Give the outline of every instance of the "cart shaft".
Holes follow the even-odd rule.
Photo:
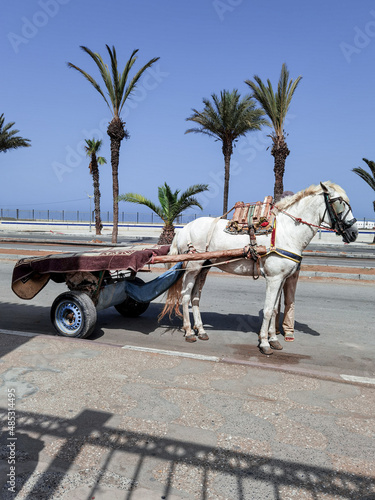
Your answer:
[[[203,260],[220,258],[241,257],[245,257],[248,252],[248,247],[243,248],[218,251],[209,252],[180,254],[175,255],[155,256],[152,259],[152,264],[159,263],[167,263],[187,261],[199,261]],[[261,245],[256,247],[257,255],[265,255],[267,251],[265,246]]]

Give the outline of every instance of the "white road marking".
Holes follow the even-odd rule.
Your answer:
[[[6,334],[9,335],[15,335],[28,337],[32,337],[40,335],[41,334],[35,333],[26,332],[16,331],[11,330],[13,331],[8,330],[0,329],[0,333]]]
[[[174,351],[165,350],[149,348],[133,346],[129,345],[125,345],[121,348],[125,349],[138,351],[150,353],[162,354],[172,356],[182,357],[208,361],[219,362],[221,358],[214,356],[209,356],[197,354]]]
[[[215,362],[219,362],[221,358],[214,356],[209,356],[197,354],[157,349],[134,346],[128,345],[123,345],[122,349],[132,350],[137,351],[181,357]],[[348,375],[344,374],[340,374],[340,376],[343,380],[351,382],[375,385],[375,378]],[[42,335],[38,333],[15,331],[0,329],[0,334],[15,335],[27,337],[33,337]]]
[[[364,377],[347,375],[343,374],[340,374],[340,377],[345,380],[351,382],[355,382],[367,384],[374,384],[375,386],[375,378]]]

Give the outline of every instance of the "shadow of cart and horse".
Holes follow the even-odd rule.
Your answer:
[[[158,328],[154,317],[158,315],[162,326],[173,328],[177,327],[176,319],[166,324],[165,316],[178,311],[181,304],[185,339],[189,341],[198,339],[209,340],[207,330],[218,330],[233,331],[233,315],[214,312],[206,312],[204,325],[200,313],[200,300],[203,287],[209,270],[213,267],[232,274],[256,277],[261,274],[266,280],[266,295],[262,313],[254,316],[248,314],[236,315],[236,323],[248,333],[260,334],[258,346],[261,353],[269,355],[274,350],[282,349],[276,335],[275,316],[284,284],[299,268],[303,252],[320,227],[332,228],[347,244],[356,240],[358,229],[346,193],[339,185],[327,182],[306,189],[283,199],[271,207],[272,220],[263,220],[259,217],[258,232],[254,230],[254,225],[247,220],[246,231],[228,234],[228,221],[220,218],[201,217],[188,224],[177,233],[170,247],[156,247],[140,250],[136,248],[110,248],[78,254],[62,254],[39,258],[20,259],[13,271],[12,289],[21,299],[31,299],[52,280],[57,283],[67,283],[69,291],[61,294],[54,300],[50,314],[53,326],[59,335],[78,338],[100,335],[100,324],[109,317],[116,324],[120,324],[121,316],[115,319],[106,310],[113,305],[121,315],[127,317],[126,327],[146,334]],[[174,267],[147,283],[143,283],[135,274],[147,265],[161,262],[177,263]],[[306,324],[296,323],[296,329],[310,335],[320,335]],[[160,303],[151,303],[156,298],[162,295],[167,292],[164,309]],[[193,328],[190,321],[190,305],[194,321]],[[103,311],[99,318],[97,326],[97,311]],[[142,314],[142,321],[134,319]]]

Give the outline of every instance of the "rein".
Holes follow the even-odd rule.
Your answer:
[[[272,205],[272,211],[275,207],[277,211],[282,213],[288,216],[292,219],[299,223],[312,227],[315,227],[319,229],[322,229],[334,232],[338,232],[337,229],[332,228],[328,226],[316,225],[312,223],[305,221],[301,218],[293,215],[289,213],[282,209],[279,209],[276,205]]]

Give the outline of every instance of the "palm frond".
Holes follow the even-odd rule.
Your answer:
[[[128,86],[126,88],[120,107],[120,112],[123,107],[127,99],[132,92],[136,87],[136,85],[138,81],[146,69],[147,69],[153,65],[151,64],[153,64],[161,58],[157,57],[152,59],[141,68],[132,79]]]
[[[88,139],[85,140],[86,144],[85,149],[88,156],[89,156],[93,153],[97,153],[101,148],[102,144],[102,140]]]
[[[11,130],[15,123],[16,122],[10,122],[4,125],[5,118],[3,113],[0,116],[0,152],[6,152],[11,149],[17,149],[21,147],[31,147],[30,140],[20,136],[16,136],[20,130],[16,129]]]
[[[92,52],[88,47],[82,46],[81,45],[81,49],[89,55],[93,59],[97,66],[104,82],[106,86],[113,108],[115,104],[115,95],[110,73],[108,67],[104,62],[100,54]]]
[[[93,86],[99,93],[103,98],[111,112],[113,113],[113,110],[108,101],[103,91],[100,86],[91,75],[90,75],[86,72],[80,68],[71,63],[67,63],[68,67],[72,68],[76,70],[82,74]]]
[[[137,59],[136,54],[138,53],[138,49],[134,49],[132,53],[125,66],[120,79],[120,91],[122,96],[124,95],[124,91],[126,83],[128,79],[129,73],[132,67],[136,61]]]
[[[269,78],[267,81],[267,87],[262,81],[259,76],[254,75],[254,81],[249,80],[245,80],[245,82],[253,91],[252,97],[256,99],[271,121],[275,132],[275,137],[284,137],[284,126],[287,113],[290,106],[293,95],[303,76],[299,76],[295,81],[289,79],[289,72],[285,63],[282,66],[280,77],[278,83],[277,92],[275,93]]]
[[[200,193],[208,190],[209,188],[208,184],[195,184],[197,185],[193,185],[188,188],[180,195],[180,199],[183,200]]]
[[[120,86],[117,60],[115,47],[113,45],[112,50],[107,44],[106,47],[109,54],[111,62],[111,73],[112,71],[111,87],[113,90],[113,101],[114,106],[118,114],[119,106],[121,99],[122,95],[120,95]]]
[[[362,168],[360,167],[353,168],[352,171],[354,172],[361,178],[375,191],[375,164],[373,164],[372,175]],[[365,161],[371,163],[375,163],[373,162],[369,162],[368,160],[362,159]]]
[[[133,203],[146,206],[156,213],[163,221],[165,221],[164,216],[163,210],[159,206],[155,205],[152,201],[145,197],[139,194],[135,193],[125,193],[127,194],[120,195],[117,201],[121,201]]]
[[[203,208],[196,198],[192,196],[183,201],[180,201],[178,208],[177,210],[176,208],[176,215],[174,219],[176,218],[183,212],[187,209],[193,206],[196,206],[202,210],[203,210]]]
[[[137,83],[144,71],[157,61],[160,58],[153,58],[139,70],[127,86],[126,86],[128,79],[129,73],[137,58],[136,56],[138,49],[133,51],[121,74],[119,72],[116,50],[114,46],[106,46],[110,61],[110,70],[104,62],[100,54],[94,52],[87,47],[81,45],[81,49],[90,56],[95,63],[101,76],[107,91],[107,95],[96,80],[88,73],[72,63],[67,63],[68,67],[72,68],[81,73],[102,96],[111,112],[114,117],[119,117],[121,111],[124,105],[126,100],[135,88]]]
[[[220,96],[213,94],[211,96],[212,101],[203,98],[204,107],[203,111],[198,111],[193,108],[193,114],[185,120],[192,121],[200,125],[200,128],[196,127],[188,129],[185,133],[200,133],[205,134],[220,140],[224,143],[231,143],[241,136],[252,130],[258,130],[264,125],[268,125],[268,121],[263,118],[265,112],[260,109],[256,109],[255,102],[248,95],[242,98],[236,89],[232,91],[225,90],[221,91]]]
[[[167,221],[173,222],[173,213],[175,212],[176,206],[178,202],[178,198],[179,190],[172,192],[170,186],[166,183],[158,188],[158,198],[164,213],[165,217]]]
[[[191,128],[186,130],[185,133],[185,134],[192,133],[199,133],[207,135],[216,139],[219,138],[215,134],[207,130],[206,131],[203,127],[201,128]]]
[[[363,161],[367,164],[371,171],[373,176],[374,176],[375,179],[375,162],[367,159],[365,158],[363,158]]]
[[[173,192],[169,185],[166,182],[158,188],[158,198],[161,206],[156,205],[150,200],[139,194],[133,193],[128,193],[119,197],[119,201],[124,201],[144,205],[148,207],[152,210],[163,220],[166,225],[173,225],[174,220],[186,209],[192,206],[196,206],[202,209],[202,207],[194,195],[209,189],[206,184],[197,184],[190,187],[179,196],[180,190],[178,189]]]
[[[98,158],[97,156],[97,163],[100,165],[106,164],[107,162],[107,160],[103,157],[99,156]]]

